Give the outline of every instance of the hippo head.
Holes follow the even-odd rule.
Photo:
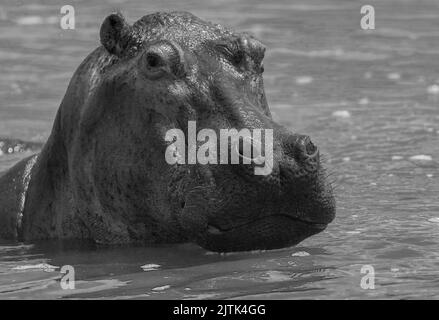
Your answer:
[[[209,250],[218,251],[236,251],[279,248],[293,245],[323,230],[335,216],[335,204],[331,189],[319,159],[319,151],[308,136],[291,132],[273,121],[266,100],[263,84],[263,62],[265,47],[249,34],[236,33],[221,26],[206,22],[186,12],[148,14],[130,26],[120,14],[111,14],[103,22],[100,33],[102,47],[98,49],[99,76],[92,81],[86,107],[81,112],[79,137],[80,146],[72,151],[71,170],[78,170],[73,186],[73,196],[89,199],[86,207],[105,212],[106,217],[101,222],[99,236],[102,242],[130,242],[155,243],[192,241]],[[185,133],[186,152],[190,149],[188,131],[190,122],[195,123],[197,130],[210,129],[220,136],[221,129],[272,129],[272,161],[267,174],[255,174],[256,160],[248,164],[188,163],[186,155],[180,155],[184,161],[168,164],[165,155],[172,142],[167,135],[170,130],[178,129]],[[98,226],[97,219],[89,221],[90,211],[79,207],[78,211],[84,222]],[[238,154],[247,141],[239,138]]]

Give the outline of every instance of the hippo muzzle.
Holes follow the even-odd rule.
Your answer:
[[[322,231],[335,217],[335,208],[331,185],[326,181],[325,170],[321,167],[319,151],[308,136],[292,133],[272,121],[270,117],[262,112],[254,111],[251,117],[247,117],[249,113],[248,109],[259,110],[254,106],[247,105],[244,112],[237,110],[236,115],[241,113],[245,117],[235,118],[235,126],[241,128],[270,128],[274,132],[271,169],[267,175],[256,175],[254,170],[255,164],[232,164],[180,165],[190,173],[181,179],[190,179],[189,187],[182,192],[182,197],[178,200],[182,208],[180,217],[183,227],[198,244],[207,249],[221,252],[279,248],[294,245],[312,235]],[[242,151],[243,140],[241,138],[239,148],[230,145],[230,150]],[[268,153],[263,148],[260,153]]]

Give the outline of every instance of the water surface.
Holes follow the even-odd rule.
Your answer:
[[[70,1],[76,8],[76,30],[60,30],[58,21],[60,8],[65,1],[47,0],[32,1],[3,0],[0,7],[0,137],[20,139],[38,144],[48,137],[55,114],[72,74],[83,58],[97,46],[99,27],[105,16],[114,9],[122,9],[131,22],[148,12],[160,10],[188,10],[203,18],[256,34],[268,47],[265,62],[265,83],[267,96],[275,119],[295,131],[310,134],[323,153],[336,185],[338,210],[336,219],[324,232],[302,242],[299,246],[273,251],[221,255],[209,253],[193,245],[163,246],[152,248],[116,248],[76,247],[69,244],[27,244],[1,243],[0,248],[0,298],[264,298],[288,299],[301,298],[325,299],[376,298],[439,298],[439,93],[439,12],[439,0],[369,1],[376,9],[376,31],[360,30],[360,1],[327,0],[273,1],[249,1],[216,0],[202,1],[123,1],[113,0]],[[45,264],[57,267],[73,265],[76,272],[76,290],[61,290],[59,268],[49,273]],[[360,285],[363,265],[373,265],[376,275],[374,290],[363,290]],[[0,154],[0,173],[31,151]],[[140,267],[153,264],[147,272]]]

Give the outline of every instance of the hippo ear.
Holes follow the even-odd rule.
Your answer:
[[[126,21],[122,14],[118,13],[113,13],[106,18],[102,24],[100,31],[100,40],[102,44],[106,49],[109,53],[114,54],[119,56],[123,51],[129,42],[131,35],[131,27]]]

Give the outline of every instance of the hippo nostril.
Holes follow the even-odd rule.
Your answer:
[[[314,145],[314,144],[309,137],[310,136],[300,136],[296,141],[296,157],[300,159],[313,159],[318,157],[319,153],[318,147]]]
[[[313,157],[317,154],[318,150],[318,149],[312,142],[308,136],[308,140],[305,145],[305,154],[309,157]]]
[[[154,68],[159,66],[162,64],[162,60],[161,59],[157,54],[153,53],[148,53],[146,57],[148,65],[150,68]]]

